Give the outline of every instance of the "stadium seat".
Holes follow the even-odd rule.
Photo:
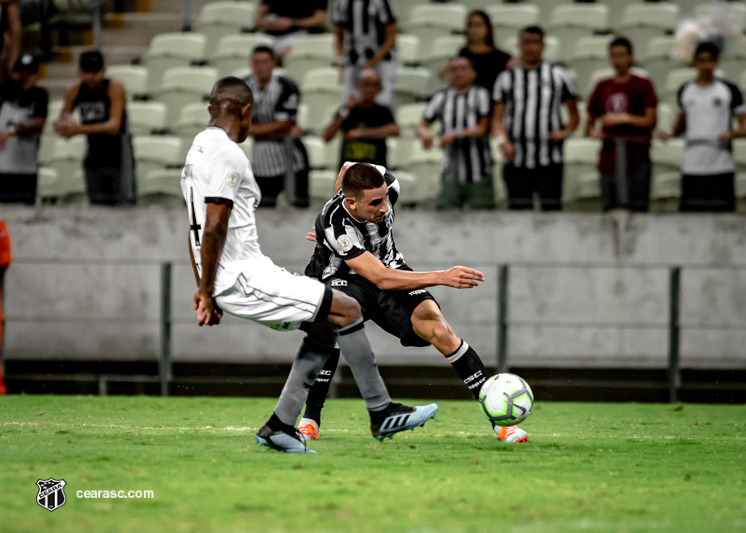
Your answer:
[[[139,169],[137,176],[137,188],[138,204],[143,205],[159,204],[160,205],[182,205],[185,203],[181,186],[181,168],[162,168],[149,170],[143,175]]]
[[[339,136],[335,137],[336,142],[325,143],[322,138],[314,136],[303,136],[303,142],[309,155],[309,162],[310,168],[316,170],[321,169],[336,170],[339,162]]]
[[[712,10],[718,10],[726,6],[728,10],[728,21],[736,27],[742,34],[746,26],[746,3],[735,1],[728,1],[725,6],[721,3],[720,5],[711,3],[700,3],[694,8],[693,13],[696,17],[704,17],[712,14]],[[720,14],[716,12],[713,14],[717,15]]]
[[[171,128],[172,134],[178,137],[182,140],[184,149],[188,149],[197,134],[206,128],[210,118],[207,110],[208,102],[196,102],[187,104],[180,109],[178,119]]]
[[[620,23],[615,28],[619,33],[625,36],[640,49],[644,50],[651,38],[662,35],[667,32],[675,30],[679,17],[679,7],[675,2],[635,3],[625,7]]]
[[[658,92],[665,86],[666,77],[669,71],[678,65],[671,57],[671,50],[674,44],[674,36],[658,36],[650,39],[645,49],[639,50],[636,54],[640,59],[640,63],[650,74],[650,78]]]
[[[676,100],[679,88],[686,82],[696,78],[696,69],[685,67],[670,70],[666,76],[665,83],[658,92],[660,102],[668,104],[674,108],[678,108]]]
[[[211,66],[215,67],[220,77],[232,75],[235,70],[248,68],[252,52],[255,47],[263,45],[267,46],[271,46],[272,42],[272,36],[260,33],[255,34],[237,34],[227,35],[219,40],[215,54],[211,57],[210,62]]]
[[[726,46],[723,54],[720,56],[719,67],[723,72],[724,78],[732,82],[737,82],[742,72],[746,72],[746,35],[741,34],[730,39],[726,40]]]
[[[559,52],[560,57],[569,57],[575,50],[575,44],[580,38],[592,35],[594,31],[605,30],[608,26],[608,7],[601,4],[590,4],[577,3],[560,5],[554,8],[550,21],[546,29],[547,33],[556,36],[561,44]]]
[[[206,40],[205,52],[208,57],[214,53],[222,37],[231,34],[238,34],[244,31],[248,31],[254,28],[256,5],[248,2],[221,1],[207,3],[203,6],[198,19],[194,25],[194,31],[205,36]]]
[[[114,65],[110,67],[107,67],[106,74],[108,78],[120,81],[124,87],[128,101],[143,99],[148,95],[148,69],[140,65]]]
[[[334,106],[339,107],[342,103],[342,88],[338,81],[338,69],[329,67],[327,68],[313,69],[306,73],[300,85],[300,92],[302,96],[302,101],[309,106],[309,121],[312,114],[314,121],[317,116],[315,111],[324,112]],[[325,125],[329,122],[330,116],[324,118],[320,118]]]
[[[521,28],[538,23],[539,19],[539,7],[532,4],[527,4],[520,3],[516,4],[497,4],[487,5],[484,9],[491,19],[493,30],[497,35],[516,35]]]
[[[580,138],[585,137],[585,128],[588,114],[587,111],[587,107],[583,102],[577,105],[579,117],[579,123],[577,128],[570,137],[573,138]],[[563,124],[567,125],[569,118],[569,113],[566,106],[562,105],[560,109]]]
[[[37,192],[36,196],[38,201],[53,201],[57,203],[81,203],[87,201],[82,165],[74,170],[72,174],[63,176],[60,175],[57,169],[50,167],[39,167],[38,173]]]
[[[427,104],[425,103],[415,103],[400,106],[395,110],[397,124],[400,129],[400,138],[405,139],[412,139],[416,138],[416,132],[418,124],[419,124]]]
[[[147,92],[152,93],[160,86],[164,73],[169,69],[177,67],[186,67],[204,61],[206,54],[206,39],[203,35],[194,33],[161,33],[153,38],[147,51],[143,57],[143,65],[148,69],[147,86]]]
[[[422,203],[432,202],[436,198],[441,186],[443,151],[435,147],[425,150],[418,141],[414,141],[409,143],[405,160],[401,166],[403,170],[411,173],[416,177],[410,194],[402,193],[401,203],[417,202]]]
[[[138,192],[148,189],[144,183],[152,170],[181,169],[184,163],[184,152],[182,140],[174,136],[138,136],[133,138],[133,146],[135,158]]]
[[[655,139],[652,143],[650,154],[652,163],[652,176],[674,172],[679,172],[685,142],[683,138],[679,137],[670,139],[666,142]]]
[[[746,172],[746,139],[739,139],[741,138],[733,140],[733,152],[735,160],[737,173],[738,171],[742,173]]]
[[[297,123],[304,133],[314,135],[320,136],[325,128],[330,124],[334,116],[340,107],[340,104],[337,103],[329,105],[325,108],[314,107],[306,103],[301,103],[298,110]]]
[[[51,156],[47,165],[55,171],[57,176],[56,185],[58,193],[55,197],[79,196],[85,194],[85,184],[83,178],[83,162],[87,149],[87,140],[85,136],[79,135],[68,140],[61,138],[56,139]]]
[[[333,36],[330,34],[322,34],[320,35],[311,35],[304,38],[295,45],[284,59],[284,67],[287,72],[287,75],[295,81],[300,82],[308,71],[318,68],[328,68],[334,66],[333,45]]]
[[[239,144],[239,146],[244,152],[244,153],[249,160],[251,160],[253,156],[253,137],[247,137],[243,143]]]
[[[460,4],[448,3],[446,4],[431,4],[417,5],[412,8],[410,20],[404,27],[405,33],[418,37],[420,50],[429,50],[435,38],[463,32],[467,12],[466,7]]]
[[[127,105],[127,111],[130,128],[130,132],[134,135],[147,135],[163,133],[166,127],[166,114],[167,110],[166,105],[161,102],[132,102]]]
[[[334,195],[334,187],[338,173],[333,170],[311,170],[309,173],[309,196],[312,201],[316,200],[323,203],[329,200]]]
[[[172,124],[177,120],[181,109],[184,105],[207,100],[214,84],[218,78],[217,71],[210,67],[178,67],[167,70],[164,74],[162,84],[154,93],[154,100],[165,103],[167,107],[167,124]]]
[[[742,94],[746,93],[746,70],[744,70],[741,74],[738,81],[738,86],[742,93]]]
[[[650,207],[650,212],[674,212],[678,211],[681,194],[681,174],[676,170],[671,172],[663,172],[653,175],[651,180]]]
[[[676,108],[666,103],[659,103],[657,107],[657,123],[655,131],[658,132],[671,130],[678,115]]]
[[[431,74],[430,86],[432,91],[442,89],[447,85],[447,81],[439,79],[439,71],[448,59],[454,57],[466,44],[465,36],[457,35],[440,36],[434,40],[431,47],[427,50],[422,50],[423,61],[422,62],[423,66],[429,70]]]
[[[411,20],[412,11],[416,6],[429,4],[431,0],[404,0],[396,3],[398,25],[402,28],[406,28]],[[328,12],[332,12],[330,8]]]
[[[587,87],[591,75],[594,71],[608,67],[609,63],[609,56],[608,45],[612,38],[610,35],[598,36],[584,36],[578,39],[575,44],[575,48],[567,64],[569,68],[575,71],[575,80],[578,88]]]
[[[47,118],[45,122],[44,128],[40,136],[40,144],[37,158],[40,164],[44,165],[48,163],[53,153],[55,144],[58,137],[55,131],[55,124],[64,105],[64,100],[53,100],[48,103]]]
[[[419,140],[411,137],[405,138],[399,137],[401,138],[390,138],[386,139],[387,147],[387,163],[389,168],[394,169],[401,169],[405,168],[408,162],[415,143],[420,144]]]
[[[592,72],[589,78],[588,83],[585,87],[578,87],[578,89],[581,93],[581,98],[585,99],[589,98],[598,82],[605,78],[614,77],[614,70],[610,67],[606,67]],[[631,72],[638,76],[648,78],[648,73],[645,69],[634,67],[632,67]]]
[[[596,139],[584,138],[572,138],[564,143],[564,169],[563,202],[573,209],[580,210],[595,210],[600,209],[600,189],[599,176],[597,168],[601,141]]]
[[[414,67],[399,67],[394,88],[393,108],[395,109],[405,104],[409,104],[428,97],[430,90],[430,84],[431,74],[427,69]]]
[[[621,20],[624,12],[627,6],[640,3],[643,0],[596,0],[596,3],[606,5],[609,9],[609,24],[613,30],[615,29]]]
[[[397,37],[396,44],[399,56],[399,64],[406,66],[417,66],[421,64],[421,57],[418,37],[413,35],[399,34]]]
[[[559,55],[560,43],[557,37],[550,35],[546,35],[544,40],[545,48],[543,56],[546,61],[554,61],[567,60]],[[501,42],[501,48],[513,57],[518,58],[520,55],[518,49],[518,35],[514,35],[502,41]]]

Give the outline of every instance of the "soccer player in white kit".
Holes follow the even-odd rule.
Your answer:
[[[211,119],[207,128],[196,136],[188,153],[181,178],[181,186],[188,207],[190,254],[198,286],[193,302],[200,325],[218,325],[224,311],[278,330],[303,329],[307,334],[301,344],[274,412],[268,421],[256,434],[257,442],[271,449],[291,453],[316,453],[307,448],[295,425],[309,390],[337,342],[343,350],[370,414],[372,436],[382,439],[403,430],[421,426],[438,412],[437,404],[411,407],[391,402],[376,365],[372,350],[366,336],[359,304],[353,299],[310,278],[294,275],[277,266],[261,252],[258,244],[255,214],[261,195],[248,160],[238,145],[247,138],[251,122],[254,96],[245,81],[228,76],[216,82],[211,92],[209,111]]]

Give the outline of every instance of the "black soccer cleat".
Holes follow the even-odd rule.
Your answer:
[[[297,430],[294,430],[292,433],[283,431],[274,431],[266,424],[260,428],[256,434],[256,439],[259,444],[273,450],[288,453],[316,453],[315,451],[308,448]]]
[[[373,437],[380,441],[388,437],[392,438],[394,434],[406,430],[415,430],[413,428],[422,426],[429,420],[434,417],[439,408],[437,404],[431,404],[412,407],[397,403],[393,403],[386,409],[385,418],[379,423],[375,423],[371,420],[371,430]]]

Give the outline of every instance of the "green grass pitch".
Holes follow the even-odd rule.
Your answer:
[[[527,444],[507,445],[497,440],[475,402],[442,400],[440,413],[424,427],[379,444],[369,436],[367,413],[361,400],[329,401],[315,455],[285,455],[257,447],[254,432],[272,411],[275,399],[11,396],[0,398],[0,532],[171,532],[374,532],[483,532],[646,531],[704,532],[746,531],[746,406],[564,403],[539,402],[523,426],[532,436]],[[65,479],[67,504],[51,513],[36,504],[37,479]],[[78,499],[78,490],[153,490],[154,499]]]

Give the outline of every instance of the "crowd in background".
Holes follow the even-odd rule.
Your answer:
[[[518,58],[496,47],[491,20],[483,10],[471,11],[465,22],[466,43],[439,71],[447,87],[431,95],[416,133],[424,149],[438,145],[444,152],[437,208],[494,209],[494,161],[489,139],[495,139],[502,157],[501,175],[510,209],[562,210],[564,176],[563,143],[579,126],[578,91],[568,68],[544,58],[545,31],[539,26],[526,26],[518,34]],[[397,67],[397,8],[394,0],[344,0],[296,2],[291,0],[261,0],[256,18],[257,29],[273,37],[273,45],[254,48],[250,59],[251,75],[245,78],[255,95],[252,166],[263,195],[262,206],[273,207],[282,191],[293,206],[304,207],[309,205],[309,160],[297,117],[302,94],[295,80],[274,71],[306,35],[325,31],[328,6],[334,30],[333,46],[343,95],[340,106],[323,130],[324,142],[342,136],[340,161],[352,160],[387,165],[387,138],[400,135],[392,109]],[[633,73],[634,43],[619,35],[607,46],[614,75],[597,83],[586,103],[588,117],[584,134],[602,140],[598,167],[603,209],[649,210],[651,182],[651,141],[657,125],[662,141],[684,135],[680,207],[682,211],[735,211],[735,167],[731,140],[746,136],[746,106],[737,86],[714,76],[721,50],[717,43],[701,42],[691,60],[698,76],[682,86],[677,95],[678,114],[674,124],[658,125],[656,88],[649,79]],[[116,205],[136,203],[136,184],[124,89],[119,82],[105,78],[104,56],[94,50],[80,56],[79,81],[67,92],[61,116],[52,118],[59,136],[87,135],[88,149],[84,164],[85,187],[91,203]],[[38,61],[14,44],[11,22],[6,32],[0,100],[0,201],[35,202],[38,164],[34,152],[47,115],[47,93],[36,86]],[[4,19],[13,21],[14,0],[3,0]],[[439,124],[439,134],[433,134],[432,124]],[[77,109],[80,123],[72,118]]]

